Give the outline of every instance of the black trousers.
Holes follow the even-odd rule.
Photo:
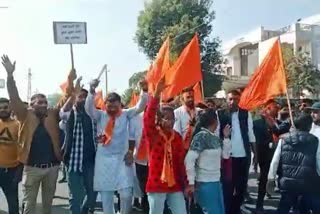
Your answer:
[[[260,170],[259,180],[258,189],[258,195],[256,207],[259,208],[263,208],[263,204],[266,193],[266,187],[268,179],[268,175],[270,167],[270,166],[274,152],[274,149],[270,149],[269,146],[270,145],[262,144],[258,144],[257,147],[258,158],[258,162]]]
[[[0,168],[0,189],[1,187],[7,200],[8,206],[9,214],[19,214],[19,210],[18,191],[18,185],[19,179],[18,181],[16,177],[17,175],[17,168],[7,168],[9,169],[4,168]]]
[[[141,202],[142,208],[144,213],[149,213],[149,209],[148,198],[145,189],[146,189],[146,185],[148,177],[148,166],[143,165],[136,163],[136,174],[139,181],[139,185],[141,190],[143,193],[142,201]]]
[[[281,192],[281,197],[278,208],[278,213],[281,214],[287,214],[291,211],[289,210],[294,207],[294,205],[298,205],[297,208],[298,208],[301,214],[308,214],[310,210],[311,211],[316,214],[320,213],[320,197],[319,195],[305,194],[297,194],[285,192]],[[302,198],[300,199],[298,204],[297,203],[297,198]]]
[[[250,163],[250,157],[242,157],[240,158],[232,158],[232,188],[234,193],[232,197],[231,205],[231,209],[230,210],[231,214],[239,214],[241,213],[240,209],[242,204],[244,200],[244,196],[245,196],[247,190],[248,174],[248,166]]]

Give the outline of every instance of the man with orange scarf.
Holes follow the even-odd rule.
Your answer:
[[[183,142],[181,136],[173,128],[175,119],[173,107],[167,106],[161,106],[159,111],[159,98],[161,93],[165,87],[165,83],[162,79],[158,84],[154,95],[149,102],[145,113],[144,114],[144,122],[146,142],[148,143],[149,159],[149,173],[146,188],[150,209],[149,214],[162,214],[165,206],[165,200],[167,202],[172,214],[187,214],[183,192],[183,188],[186,176],[184,164],[184,156],[185,152],[183,148]]]
[[[193,128],[195,124],[196,120],[196,117],[201,109],[196,107],[195,106],[194,95],[194,91],[192,87],[188,88],[187,88],[182,91],[182,98],[181,98],[183,105],[174,111],[175,115],[175,120],[174,129],[182,136],[183,140],[184,147],[186,151],[188,150],[192,139]],[[218,130],[220,129],[219,122],[218,123],[218,127],[216,133],[218,137],[220,135],[219,134]]]
[[[100,136],[96,154],[94,178],[94,190],[100,192],[104,214],[114,214],[113,199],[115,190],[120,194],[121,206],[121,214],[129,214],[131,210],[132,204],[134,174],[132,165],[133,161],[133,155],[134,145],[128,145],[129,139],[129,134],[128,127],[130,119],[142,112],[145,108],[148,97],[147,90],[147,84],[142,81],[140,85],[142,90],[139,101],[135,107],[127,109],[122,109],[121,104],[121,97],[116,93],[109,93],[106,98],[106,111],[97,110],[95,106],[94,99],[95,90],[99,83],[99,80],[95,80],[90,83],[90,91],[85,104],[85,109],[89,116],[97,122],[97,135]]]

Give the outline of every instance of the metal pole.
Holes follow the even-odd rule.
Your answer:
[[[105,84],[106,90],[106,95],[108,92],[108,68],[106,64],[105,67],[105,82],[106,86]]]
[[[70,44],[70,48],[71,58],[72,69],[74,69],[74,59],[73,52],[73,48],[72,44]]]

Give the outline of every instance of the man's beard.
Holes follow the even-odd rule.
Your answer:
[[[188,102],[185,104],[188,108],[193,109],[195,106],[193,101],[191,102],[192,101]]]

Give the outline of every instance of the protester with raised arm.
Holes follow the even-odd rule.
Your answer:
[[[71,94],[73,90],[73,82],[76,78],[76,74],[75,69],[71,71],[68,77],[68,85],[67,92],[63,97],[55,108],[48,108],[48,102],[46,96],[42,94],[36,94],[31,97],[31,102],[29,108],[24,104],[19,95],[18,90],[13,75],[15,68],[15,63],[11,62],[7,55],[2,56],[2,63],[7,72],[7,88],[11,103],[12,109],[20,123],[19,132],[19,137],[18,142],[22,145],[18,153],[18,161],[25,165],[22,179],[24,214],[33,214],[37,212],[35,210],[37,197],[40,185],[42,189],[42,214],[51,214],[52,202],[56,188],[60,162],[62,158],[59,139],[59,113],[60,109]]]
[[[114,192],[116,191],[120,194],[121,206],[121,214],[129,214],[132,206],[133,186],[133,166],[132,168],[133,158],[134,144],[128,145],[129,139],[129,132],[128,127],[130,119],[142,112],[145,108],[148,97],[147,90],[147,84],[142,81],[140,85],[142,90],[139,102],[135,107],[127,109],[122,109],[121,104],[121,97],[116,93],[109,93],[106,98],[106,111],[97,110],[94,103],[94,98],[95,90],[99,83],[97,80],[91,81],[89,94],[86,100],[85,108],[87,113],[97,122],[97,131],[99,138],[95,162],[94,185],[94,189],[101,194],[103,209],[104,214],[114,214],[114,209],[113,202]]]
[[[23,166],[19,163],[18,158],[18,151],[19,147],[18,138],[19,122],[16,120],[11,118],[12,111],[8,99],[4,98],[0,98],[0,186],[7,200],[9,214],[19,214],[18,188],[18,184],[21,179],[21,171]]]
[[[81,78],[79,78],[76,83],[75,92],[69,99],[60,112],[60,118],[65,122],[66,126],[65,132],[66,134],[63,155],[64,159],[64,163],[67,169],[67,178],[70,194],[70,209],[72,214],[88,214],[90,210],[94,210],[96,195],[93,189],[93,185],[94,167],[96,147],[95,143],[94,124],[91,118],[86,112],[84,107],[86,98],[88,94],[88,91],[80,87]]]

